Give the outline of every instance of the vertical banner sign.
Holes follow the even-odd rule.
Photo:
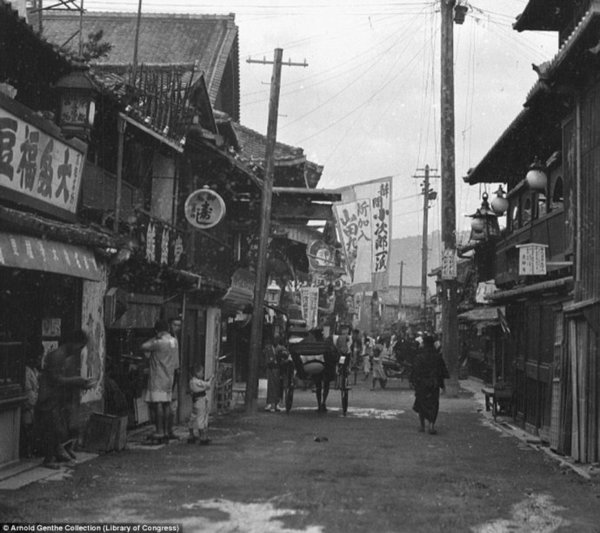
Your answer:
[[[391,241],[392,201],[392,178],[385,178],[354,187],[356,198],[365,198],[369,200],[371,221],[370,221],[372,253],[371,260],[372,290],[387,290],[389,283],[388,272]]]
[[[319,291],[318,287],[303,287],[300,289],[301,295],[301,303],[303,318],[304,318],[309,329],[315,329],[318,325],[318,309]]]
[[[344,252],[347,273],[352,280],[354,275],[357,253],[358,223],[357,202],[354,201],[346,203],[334,205],[334,209],[339,229],[340,237]]]
[[[456,255],[452,249],[444,249],[442,256],[442,270],[441,272],[443,280],[453,280],[457,278],[457,264]]]

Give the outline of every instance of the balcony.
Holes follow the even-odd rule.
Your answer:
[[[526,223],[520,228],[509,234],[499,242],[496,248],[496,283],[499,287],[513,284],[519,280],[519,252],[516,246],[520,244],[533,243],[548,244],[548,261],[565,261],[569,252],[567,244],[566,217],[564,208],[561,207]]]

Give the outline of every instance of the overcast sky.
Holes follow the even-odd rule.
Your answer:
[[[324,166],[320,187],[334,188],[390,175],[394,176],[394,237],[420,234],[422,228],[420,180],[412,177],[427,164],[439,169],[440,152],[439,115],[439,55],[440,0],[240,0],[226,1],[142,0],[143,12],[235,13],[240,42],[241,123],[266,134],[271,66],[247,63],[247,57],[272,59],[274,48],[283,48],[284,61],[308,62],[308,68],[283,66],[278,141],[303,148],[309,159]],[[480,203],[480,188],[462,185],[462,176],[481,159],[519,111],[537,76],[530,66],[550,59],[557,52],[557,35],[514,31],[511,26],[527,0],[470,0],[466,23],[455,26],[455,72],[457,219],[458,229],[466,229],[470,221],[463,214],[472,213]],[[84,8],[95,11],[137,11],[138,0],[85,0]],[[439,201],[430,210],[430,229],[440,229]],[[439,179],[432,179],[432,186],[439,191]]]

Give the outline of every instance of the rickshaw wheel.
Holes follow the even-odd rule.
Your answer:
[[[294,390],[293,386],[289,386],[286,390],[285,399],[285,405],[286,411],[288,414],[292,407]]]
[[[348,407],[348,396],[349,398],[348,388],[344,388],[341,392],[341,396],[342,404],[343,415],[346,416]]]

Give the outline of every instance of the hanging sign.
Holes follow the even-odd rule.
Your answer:
[[[547,273],[546,266],[546,251],[547,245],[534,243],[529,243],[521,245],[517,245],[519,252],[519,275],[544,275]]]
[[[301,297],[302,315],[306,322],[308,328],[313,329],[317,327],[318,323],[318,311],[319,289],[316,287],[303,287],[300,289]]]
[[[443,280],[452,280],[457,278],[457,264],[456,255],[452,249],[444,249],[442,257],[442,265],[441,276]]]
[[[0,192],[4,198],[68,219],[76,213],[86,153],[86,145],[76,140],[67,140],[61,137],[57,128],[51,123],[34,115],[25,107],[0,93]]]
[[[186,200],[184,208],[185,216],[188,222],[197,229],[208,229],[214,227],[224,218],[226,212],[226,208],[224,200],[219,194],[212,190],[207,188],[203,188],[195,191],[190,194]]]

